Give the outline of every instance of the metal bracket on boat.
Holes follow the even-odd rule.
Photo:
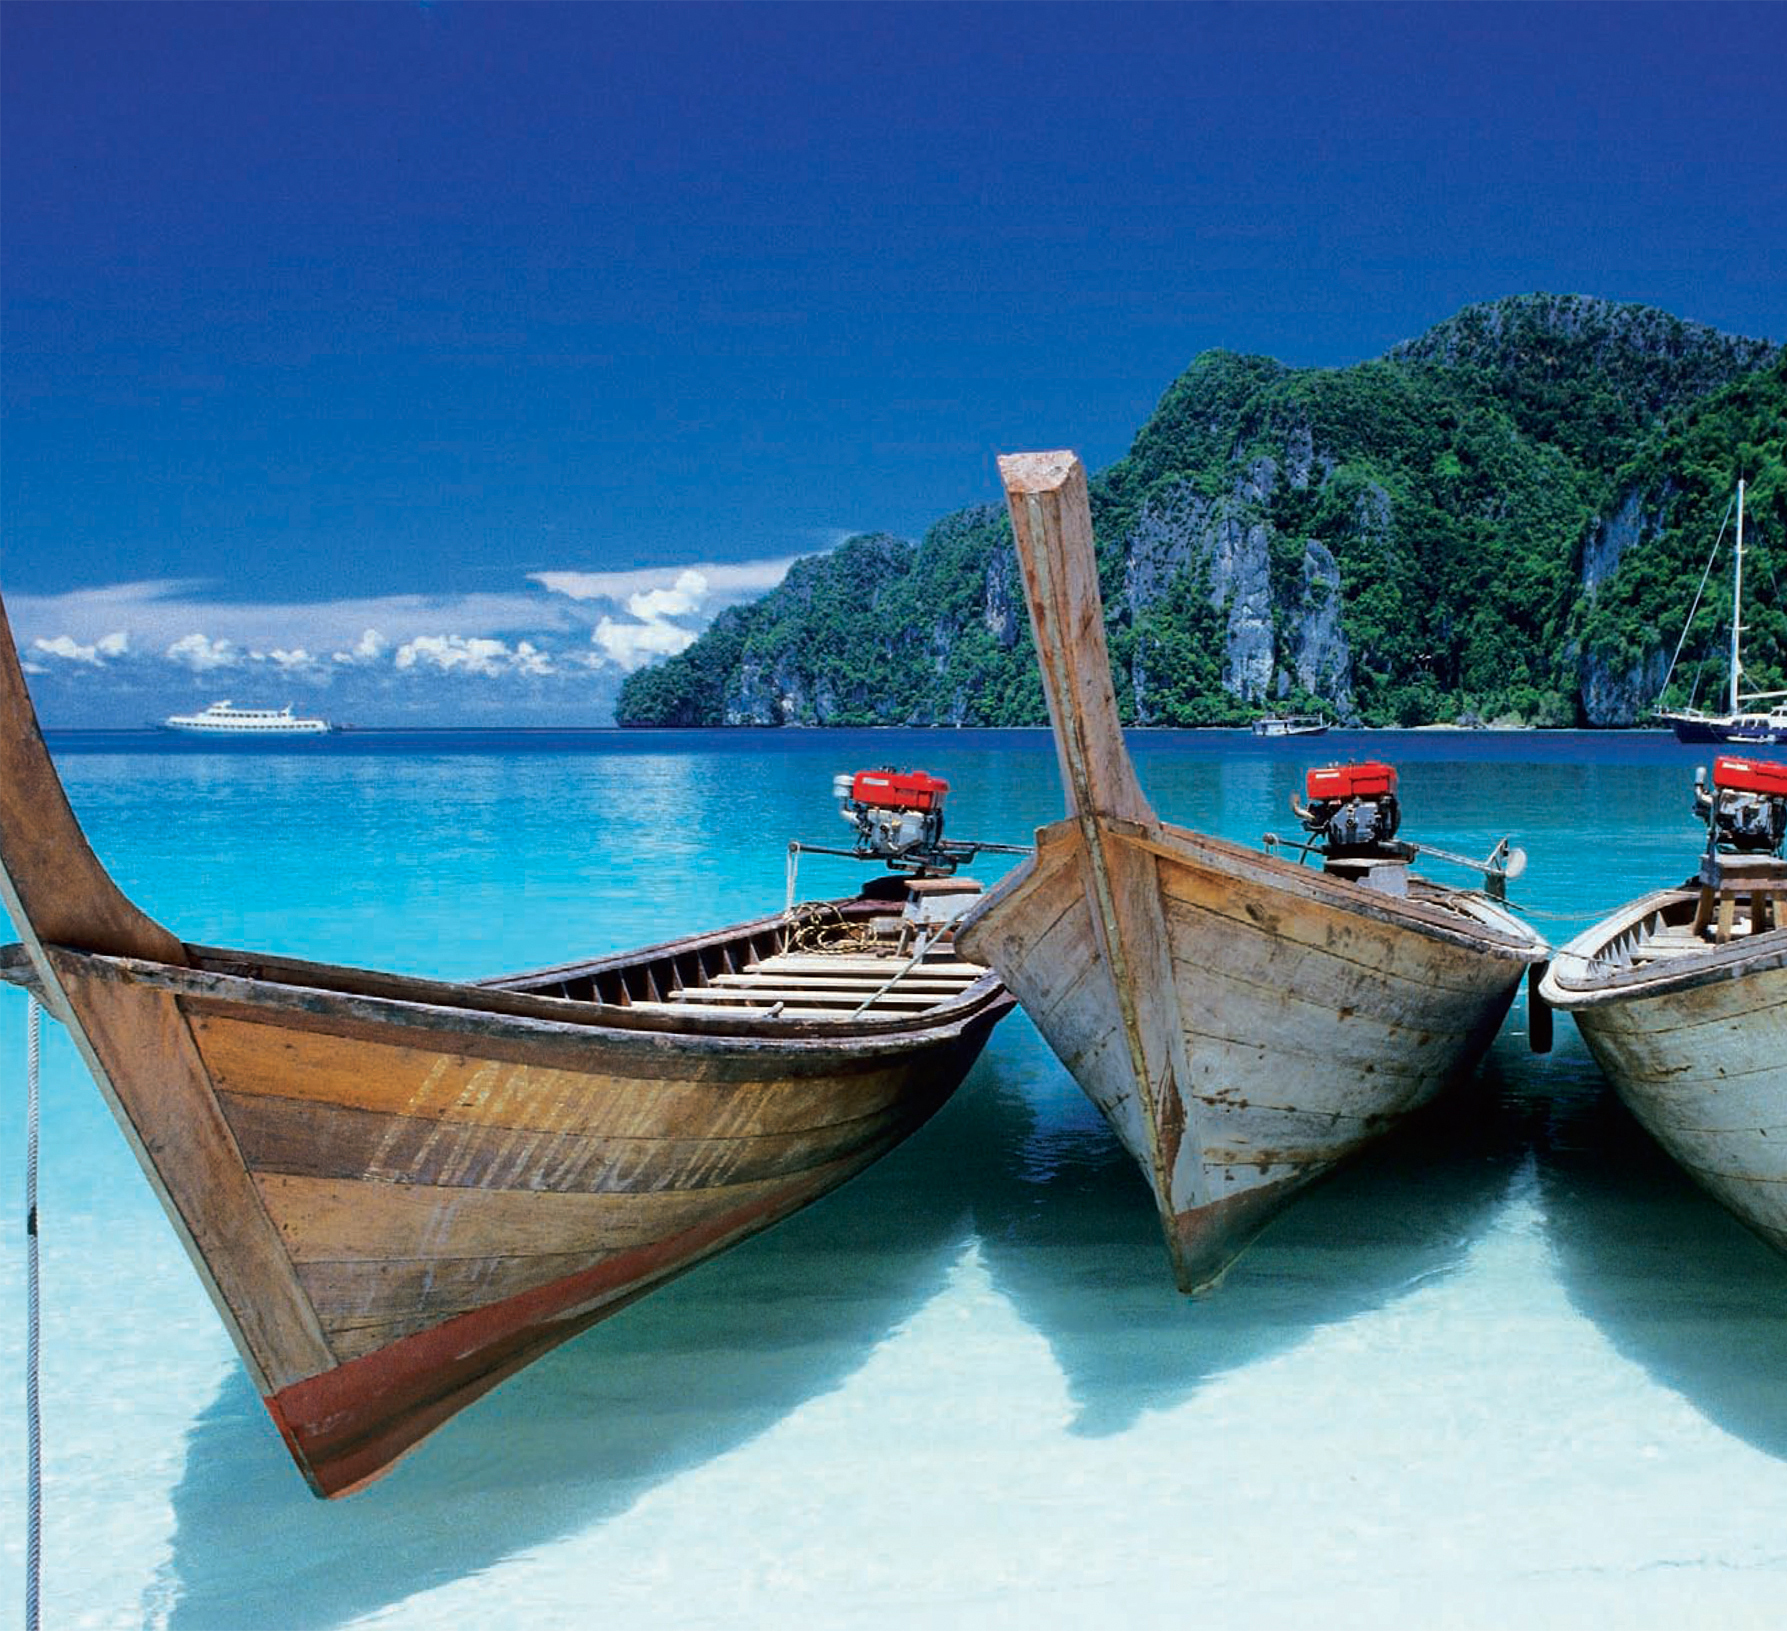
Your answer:
[[[1415,845],[1418,854],[1426,855],[1479,872],[1483,876],[1485,892],[1494,900],[1506,901],[1506,882],[1522,875],[1526,868],[1528,858],[1524,849],[1512,845],[1510,837],[1503,837],[1487,858],[1480,861],[1422,844]]]
[[[1281,850],[1294,852],[1296,861],[1300,865],[1307,856],[1318,847],[1313,840],[1303,841],[1285,840],[1274,832],[1269,831],[1261,835],[1261,846],[1270,853],[1275,853]]]
[[[787,855],[785,913],[793,910],[796,898],[799,856],[804,853],[831,855],[859,861],[872,860],[880,864],[911,871],[918,877],[931,875],[924,865],[897,859],[866,854],[862,850],[812,844],[796,840],[789,843]],[[948,852],[949,870],[971,863],[980,853],[1032,855],[1035,846],[1005,844],[977,841],[948,841],[941,848]]]
[[[1411,861],[1417,856],[1429,856],[1479,873],[1483,876],[1485,892],[1494,900],[1505,901],[1507,881],[1523,875],[1528,857],[1523,849],[1512,845],[1510,838],[1504,837],[1484,860],[1477,860],[1424,844],[1405,844]],[[1299,865],[1312,852],[1323,853],[1317,841],[1298,842],[1284,839],[1275,833],[1268,832],[1262,835],[1261,844],[1270,852],[1281,850],[1294,853]]]

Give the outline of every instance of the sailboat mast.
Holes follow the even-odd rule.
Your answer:
[[[1729,713],[1734,717],[1739,711],[1739,694],[1741,637],[1744,505],[1745,482],[1740,478],[1737,493],[1737,518],[1730,674],[1730,690]]]

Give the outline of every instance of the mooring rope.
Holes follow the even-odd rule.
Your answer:
[[[39,1087],[41,1018],[38,1000],[30,995],[27,1008],[26,1221],[27,1298],[26,1358],[27,1490],[26,1631],[39,1631],[41,1535],[41,1435],[38,1386],[40,1337],[37,1190],[39,1132]]]
[[[1611,916],[1625,903],[1615,903],[1604,908],[1578,912],[1565,912],[1542,909],[1517,903],[1511,899],[1497,902],[1522,917],[1565,923],[1592,923]]]
[[[790,917],[785,951],[791,953],[839,955],[870,952],[876,948],[877,941],[867,924],[852,924],[836,906],[826,902],[812,902],[804,905]]]

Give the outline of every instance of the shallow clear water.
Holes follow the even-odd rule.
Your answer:
[[[1787,1266],[1678,1175],[1608,1095],[1566,1017],[1551,1056],[1530,1055],[1519,1001],[1478,1079],[1438,1114],[1316,1189],[1269,1229],[1216,1297],[1192,1303],[1173,1290],[1142,1181],[1023,1017],[1007,1020],[956,1100],[913,1140],[837,1195],[658,1292],[505,1384],[360,1496],[319,1504],[291,1468],[203,1293],[72,1048],[46,1024],[43,1180],[46,1625],[95,1627],[576,1626],[1286,1626],[1777,1625],[1787,1593]],[[473,976],[652,942],[779,907],[787,839],[839,842],[831,775],[891,761],[950,777],[952,834],[1016,843],[1061,812],[1053,749],[1046,732],[367,736],[233,751],[124,734],[51,739],[78,814],[125,889],[187,939],[450,976]],[[1140,773],[1163,816],[1242,840],[1295,828],[1286,803],[1308,763],[1367,754],[1400,764],[1407,836],[1478,855],[1509,831],[1532,857],[1513,894],[1559,942],[1585,917],[1692,870],[1691,751],[1661,737],[1415,733],[1264,743],[1230,733],[1137,736]],[[19,1603],[23,1577],[23,1239],[10,1229],[0,1249],[0,1602]],[[25,999],[0,988],[0,1123],[8,1195],[20,1195]],[[862,875],[850,862],[806,859],[803,894],[843,893]]]

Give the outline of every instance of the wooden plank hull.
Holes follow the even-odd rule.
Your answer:
[[[431,1005],[361,999],[51,947],[47,957],[111,1104],[201,1271],[294,1458],[320,1495],[355,1488],[507,1375],[661,1283],[834,1189],[906,1138],[952,1094],[1011,1001],[990,976],[909,1024],[867,1036],[669,1035],[590,1023],[484,1016],[443,1036]]]
[[[1160,822],[1142,791],[1127,753],[1112,687],[1085,473],[1071,453],[1018,454],[1000,459],[1070,817],[1038,834],[1036,855],[964,919],[957,945],[996,969],[1135,1159],[1153,1189],[1176,1279],[1189,1292],[1212,1287],[1248,1240],[1298,1190],[1429,1101],[1449,1079],[1473,1065],[1493,1035],[1526,968],[1545,954],[1532,932],[1490,903],[1416,882],[1416,898],[1401,899]]]
[[[1643,955],[1647,939],[1693,918],[1694,890],[1661,891],[1623,908],[1560,950],[1541,988],[1542,998],[1572,1013],[1584,1040],[1622,1101],[1653,1137],[1694,1179],[1770,1245],[1787,1254],[1787,928],[1652,959]]]
[[[945,931],[901,927],[902,880],[882,879],[856,901],[820,903],[825,943],[850,954],[817,957],[801,910],[641,951],[467,985],[185,944],[125,899],[85,841],[42,741],[4,614],[0,608],[0,898],[23,944],[0,949],[0,977],[29,987],[67,1027],[192,1259],[292,1455],[318,1494],[337,1495],[365,1481],[502,1378],[645,1292],[834,1189],[911,1134],[953,1093],[1012,1000],[993,975],[954,956]]]
[[[1177,1281],[1188,1292],[1211,1288],[1250,1238],[1299,1190],[1427,1104],[1449,1082],[1473,1067],[1493,1037],[1537,948],[1515,925],[1443,918],[1365,891],[1178,828],[1109,832],[1108,842],[1155,882],[1167,943],[1171,981],[1163,1002],[1178,1028],[1179,1066],[1151,1082],[1139,1078],[1126,1038],[1123,1005],[1097,923],[1097,890],[1076,822],[1039,832],[1037,857],[992,894],[961,932],[964,951],[989,959],[1152,1183]]]

